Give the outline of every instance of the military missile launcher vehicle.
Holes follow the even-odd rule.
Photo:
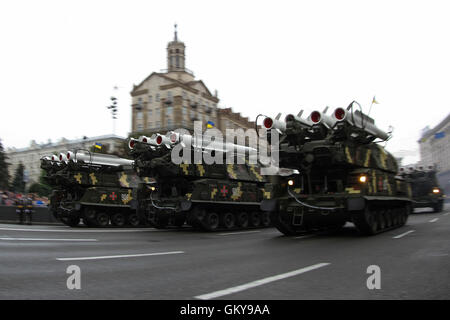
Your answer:
[[[255,151],[248,147],[231,144],[213,143],[205,144],[199,139],[194,136],[170,132],[165,136],[157,134],[151,137],[142,136],[137,139],[129,139],[130,153],[135,157],[135,169],[139,176],[152,176],[156,180],[154,184],[142,183],[138,191],[138,212],[148,220],[156,227],[161,228],[169,226],[181,226],[186,224],[201,230],[212,231],[220,229],[233,230],[270,226],[270,221],[268,212],[260,212],[259,207],[265,191],[264,185],[267,181],[260,173],[260,169],[258,165],[249,164],[248,159],[241,164],[207,164],[202,161],[194,163],[195,153],[213,155],[220,152],[224,157],[227,152],[233,152],[241,155],[246,152]],[[175,147],[184,150],[180,153],[191,152],[188,163],[175,164],[171,159],[171,154]]]
[[[338,229],[348,222],[352,222],[362,234],[371,235],[404,225],[411,211],[411,188],[405,179],[397,175],[398,168],[395,158],[378,143],[389,140],[390,135],[376,127],[373,120],[358,110],[354,110],[358,102],[353,102],[346,108],[337,108],[331,116],[319,111],[313,111],[308,118],[302,118],[301,113],[296,116],[291,114],[286,116],[285,121],[280,120],[280,114],[275,119],[267,117],[262,121],[269,134],[275,129],[279,134],[279,164],[284,167],[297,169],[299,174],[284,177],[277,175],[273,176],[271,185],[266,185],[265,197],[261,204],[261,209],[271,213],[271,221],[284,235],[292,235],[319,229]]]
[[[86,152],[68,152],[41,159],[41,168],[47,172],[45,179],[54,189],[50,198],[50,210],[55,217],[65,224],[73,227],[78,225],[82,219],[84,224],[90,227],[104,227],[110,224],[114,226],[121,227],[129,225],[135,227],[143,223],[136,214],[137,194],[137,188],[141,178],[138,177],[132,167],[133,161],[110,155],[98,154]]]
[[[443,209],[445,195],[439,185],[436,175],[437,171],[432,165],[425,169],[422,165],[417,168],[412,167],[406,168],[400,168],[400,175],[411,184],[413,205],[414,208],[420,208],[429,207],[433,208],[434,212],[441,212]]]

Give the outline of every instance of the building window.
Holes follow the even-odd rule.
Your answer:
[[[157,108],[155,110],[155,115],[157,119],[160,117],[160,110],[161,109]]]
[[[174,109],[170,106],[169,105],[166,109],[166,116],[168,116],[172,115],[172,109]]]
[[[149,103],[152,103],[152,97],[150,94],[148,98]]]
[[[156,93],[155,100],[156,102],[160,102],[160,97],[159,92],[157,95]]]
[[[167,92],[167,97],[168,101],[172,101],[172,92],[170,91]]]
[[[185,91],[182,91],[182,98],[185,99],[187,98],[187,95]]]
[[[160,121],[156,121],[156,127],[159,128],[161,127],[161,122]]]
[[[142,120],[143,116],[143,112],[139,111],[137,114],[137,120]]]
[[[176,67],[179,68],[180,66],[179,56],[176,56]]]
[[[167,125],[169,128],[172,124],[172,121],[173,120],[169,119],[167,121]]]
[[[143,125],[142,124],[138,124],[137,126],[137,130],[140,131],[144,130],[143,129]]]
[[[187,109],[188,108],[184,107],[182,109],[182,115],[185,116],[187,115]]]
[[[148,128],[152,128],[153,126],[153,122],[149,121],[151,122],[148,122]]]
[[[148,111],[148,117],[150,120],[152,116],[152,112],[153,113],[151,109],[149,110]]]
[[[138,110],[142,110],[143,105],[142,102],[142,98],[140,97],[139,96],[136,109]]]

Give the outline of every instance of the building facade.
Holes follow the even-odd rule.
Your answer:
[[[421,159],[420,164],[425,167],[432,166],[436,166],[438,171],[438,177],[441,187],[445,189],[446,194],[450,195],[450,114],[435,127],[424,132],[418,142],[419,143],[420,155]]]
[[[53,143],[39,144],[32,140],[28,148],[15,149],[17,148],[10,148],[6,150],[8,161],[11,165],[9,167],[9,173],[12,180],[16,170],[20,163],[24,164],[26,185],[27,188],[35,182],[39,182],[39,178],[41,173],[40,163],[40,159],[46,156],[50,156],[54,154],[58,155],[62,152],[72,151],[78,149],[83,149],[88,150],[96,143],[100,143],[104,149],[109,153],[118,153],[124,147],[126,139],[122,137],[114,135],[104,135],[95,137],[72,140],[68,140],[63,137],[60,141]]]
[[[230,108],[222,109],[218,107],[219,99],[216,91],[213,95],[202,80],[196,80],[193,72],[186,68],[185,44],[179,40],[176,29],[173,41],[169,42],[167,48],[167,69],[162,72],[153,72],[139,84],[134,86],[131,92],[132,100],[132,136],[144,134],[149,135],[158,132],[163,134],[170,130],[182,128],[192,131],[194,127],[194,121],[201,121],[205,130],[207,121],[212,122],[216,128],[224,132],[226,128],[254,128],[254,123],[243,117],[238,113],[232,112]]]

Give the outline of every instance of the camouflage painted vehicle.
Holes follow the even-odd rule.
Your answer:
[[[411,187],[402,177],[397,176],[397,164],[395,158],[381,146],[375,142],[377,138],[382,141],[388,140],[390,135],[377,128],[372,119],[358,111],[353,111],[353,105],[357,102],[352,102],[347,109],[337,108],[332,116],[327,116],[325,112],[314,111],[307,119],[301,118],[301,112],[298,116],[288,115],[284,121],[265,117],[263,124],[269,133],[273,130],[280,132],[279,157],[281,166],[298,170],[297,174],[285,177],[278,175],[272,177],[272,181],[266,187],[265,199],[261,202],[261,209],[271,213],[271,221],[284,235],[293,235],[313,230],[322,229],[338,230],[347,222],[352,222],[361,233],[368,235],[378,233],[404,225],[411,211]]]
[[[136,213],[137,197],[137,188],[141,180],[132,168],[132,160],[122,159],[114,156],[102,155],[92,155],[88,157],[82,153],[74,154],[69,151],[66,155],[60,154],[59,158],[54,156],[41,159],[41,166],[47,173],[46,180],[54,189],[50,198],[50,209],[55,218],[72,227],[77,226],[82,219],[84,224],[90,227],[103,227],[111,224],[118,227],[129,225],[135,227],[143,224]]]
[[[413,207],[418,208],[429,207],[433,208],[434,212],[441,212],[443,209],[445,195],[439,185],[436,175],[436,169],[431,166],[425,170],[422,166],[416,169],[411,167],[406,170],[404,168],[400,168],[400,175],[411,184],[412,191]]]
[[[183,137],[172,133],[171,140],[162,141],[160,136],[149,138],[142,136],[138,139],[130,139],[131,154],[135,157],[135,166],[139,176],[153,176],[157,182],[153,184],[143,183],[139,191],[139,211],[141,216],[145,216],[155,227],[162,228],[169,226],[175,226],[179,227],[186,224],[201,230],[212,231],[220,229],[233,230],[270,226],[269,214],[258,210],[265,191],[264,184],[268,181],[261,175],[259,166],[247,164],[175,164],[171,161],[171,152],[174,145],[180,143]]]

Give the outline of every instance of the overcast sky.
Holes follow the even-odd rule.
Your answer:
[[[62,137],[69,139],[113,133],[112,121],[107,107],[114,86],[118,86],[119,110],[116,133],[125,137],[131,129],[130,107],[132,86],[139,83],[152,72],[166,68],[166,45],[173,37],[173,24],[177,22],[179,39],[186,44],[186,66],[213,91],[218,89],[221,107],[230,107],[253,120],[257,114],[296,113],[302,108],[309,112],[315,109],[345,107],[353,100],[360,102],[367,111],[374,94],[380,103],[372,108],[371,115],[380,128],[386,130],[390,124],[394,127],[394,136],[387,144],[388,150],[395,153],[417,150],[421,130],[426,126],[435,126],[449,114],[450,50],[450,6],[448,1],[229,1],[42,1],[1,0],[0,6],[0,137],[5,147],[27,147],[32,139],[38,142],[56,141]],[[418,160],[417,155],[405,158],[406,163]]]

